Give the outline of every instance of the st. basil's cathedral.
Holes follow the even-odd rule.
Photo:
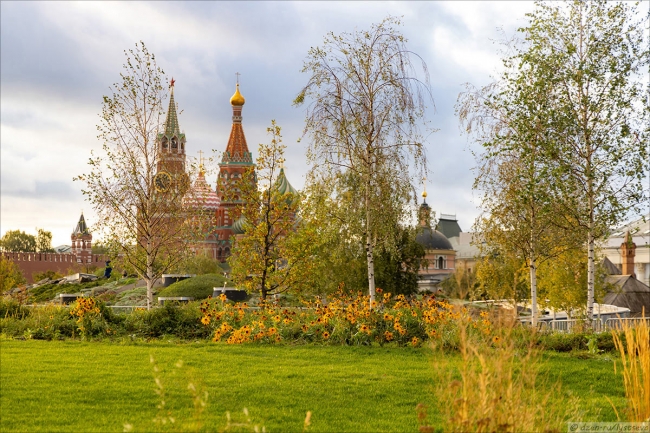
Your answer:
[[[247,170],[254,168],[253,157],[247,145],[242,123],[242,111],[245,101],[237,82],[235,94],[230,98],[233,113],[230,135],[219,166],[219,171],[215,189],[210,186],[205,177],[205,171],[201,160],[197,178],[192,186],[194,195],[201,198],[201,206],[213,216],[212,227],[206,235],[204,242],[200,247],[210,257],[220,262],[225,262],[231,251],[233,237],[242,233],[242,223],[237,207],[243,203],[237,194],[236,185]],[[186,137],[180,130],[174,96],[174,80],[172,80],[170,101],[165,123],[164,133],[158,134],[157,143],[159,160],[155,182],[172,183],[178,179],[187,179],[186,168]],[[284,170],[281,169],[279,181],[286,184],[293,190],[284,176]]]

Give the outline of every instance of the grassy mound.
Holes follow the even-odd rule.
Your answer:
[[[214,274],[204,274],[174,283],[169,286],[158,291],[158,297],[192,297],[197,300],[200,299],[204,299],[213,294],[213,287],[223,287],[225,281],[228,281],[222,275]]]

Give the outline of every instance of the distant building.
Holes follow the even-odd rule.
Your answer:
[[[650,285],[650,213],[643,218],[639,218],[614,230],[612,234],[601,246],[602,254],[617,267],[619,271],[623,271],[623,267],[626,261],[624,250],[625,239],[628,233],[631,237],[631,241],[635,244],[634,261],[633,269],[628,269],[628,274],[635,274],[637,279],[647,285]]]
[[[416,241],[425,248],[425,262],[418,273],[418,289],[421,291],[437,291],[440,283],[451,275],[455,269],[455,264],[456,252],[447,237],[441,231],[431,228],[431,209],[426,202],[426,192],[423,192],[423,202],[420,207],[418,212],[419,220],[418,231],[416,237]]]
[[[105,255],[92,254],[92,235],[89,230],[84,217],[82,213],[71,235],[72,246],[63,245],[56,247],[54,253],[39,253],[7,252],[1,253],[4,257],[14,262],[20,268],[28,283],[32,283],[34,274],[52,271],[65,275],[73,274],[79,272],[87,272],[93,268],[102,267],[107,259]]]

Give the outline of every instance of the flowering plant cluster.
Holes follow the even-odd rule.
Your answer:
[[[377,301],[371,306],[368,295],[337,293],[327,305],[318,298],[314,301],[304,301],[304,307],[296,308],[282,307],[275,303],[263,303],[254,308],[244,303],[230,303],[222,293],[218,298],[205,300],[201,305],[201,322],[212,330],[213,341],[223,341],[229,344],[239,344],[253,342],[319,342],[330,344],[362,345],[376,343],[383,344],[391,342],[401,346],[407,345],[418,346],[427,340],[437,340],[442,346],[455,347],[458,336],[458,324],[465,321],[473,332],[487,336],[491,333],[490,323],[485,312],[475,317],[465,308],[452,305],[431,295],[407,298],[403,295],[394,296],[378,289]]]
[[[76,322],[79,331],[83,337],[87,336],[91,328],[93,319],[100,317],[101,313],[98,303],[93,297],[78,297],[70,310],[70,315],[77,318]]]

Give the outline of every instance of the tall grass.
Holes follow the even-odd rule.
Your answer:
[[[628,404],[627,411],[627,417],[630,422],[650,422],[650,326],[644,316],[642,319],[633,324],[627,321],[622,324],[623,339],[620,333],[612,331],[615,345],[621,356],[621,361],[623,369],[624,386]]]
[[[454,374],[445,358],[436,358],[437,395],[441,404],[439,409],[443,417],[443,431],[484,432],[559,431],[564,429],[568,419],[577,420],[578,401],[574,399],[560,405],[552,401],[554,395],[560,393],[560,384],[548,384],[541,374],[541,351],[534,346],[534,330],[527,337],[517,325],[516,317],[502,316],[493,319],[494,331],[490,337],[477,338],[476,334],[468,333],[468,323],[460,326],[460,353],[462,362]],[[421,424],[420,431],[425,432],[432,430],[425,424]],[[522,344],[522,339],[530,339],[529,344]]]

